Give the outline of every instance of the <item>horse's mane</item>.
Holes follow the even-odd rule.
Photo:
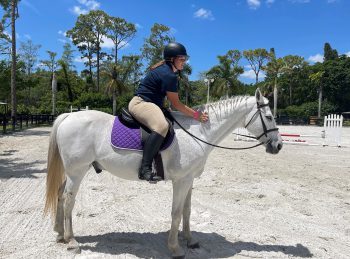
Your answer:
[[[236,111],[239,106],[240,108],[242,104],[248,104],[248,99],[252,96],[231,96],[233,97],[229,97],[223,98],[215,102],[193,107],[195,110],[199,110],[203,112],[207,112],[212,121],[214,120],[218,122],[222,121],[226,118],[231,114]],[[178,112],[172,114],[183,123],[186,125],[192,125],[194,122],[192,118],[185,116]]]
[[[243,102],[247,105],[248,98],[252,97],[250,96],[231,96],[233,97],[229,97],[223,98],[218,101],[204,105],[202,109],[200,110],[203,110],[207,112],[211,117],[214,116],[216,117],[217,121],[219,121],[225,118],[229,115],[233,113],[238,107],[240,107]]]

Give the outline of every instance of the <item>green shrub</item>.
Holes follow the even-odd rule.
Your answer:
[[[311,116],[317,116],[318,114],[318,102],[309,102],[303,104],[299,106],[294,106],[296,105],[286,107],[283,112],[290,117],[296,117],[300,118],[307,119]],[[321,115],[322,117],[334,112],[336,110],[336,106],[327,102],[323,102],[321,108]]]
[[[96,108],[92,109],[95,110],[103,112],[110,114],[112,114],[112,106],[111,108],[107,108],[101,107],[103,108]]]
[[[103,107],[107,108],[108,107],[112,107],[112,103],[111,98],[110,98],[104,94],[100,93],[83,93],[73,104],[74,107],[84,107],[89,106],[89,109],[101,108]]]

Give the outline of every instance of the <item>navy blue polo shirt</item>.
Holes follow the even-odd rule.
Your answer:
[[[177,75],[172,69],[170,64],[168,65],[166,63],[148,72],[146,76],[141,82],[138,89],[136,91],[136,95],[140,96],[143,99],[148,102],[152,102],[162,108],[165,96],[167,92],[178,92],[178,82]]]

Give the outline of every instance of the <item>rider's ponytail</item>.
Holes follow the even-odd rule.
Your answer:
[[[160,61],[152,66],[151,65],[150,70],[152,70],[162,65],[167,61],[163,60],[161,61]]]

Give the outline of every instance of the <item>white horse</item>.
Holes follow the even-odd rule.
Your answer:
[[[105,170],[121,178],[138,181],[138,171],[142,156],[142,152],[126,150],[119,150],[113,149],[110,143],[110,135],[114,117],[108,114],[96,111],[85,111],[81,112],[60,115],[54,123],[50,137],[45,212],[50,212],[55,219],[54,231],[58,232],[57,242],[68,242],[68,249],[72,249],[76,252],[80,252],[79,245],[73,236],[72,221],[72,212],[79,187],[83,178],[91,166],[92,161],[96,161]],[[276,154],[282,147],[282,140],[266,100],[257,89],[254,97],[240,96],[206,105],[205,109],[209,115],[209,121],[202,124],[190,118],[178,114],[174,115],[177,121],[183,125],[188,131],[197,137],[213,144],[217,144],[236,128],[246,126],[247,130],[254,135],[266,146],[266,152]],[[184,250],[180,247],[178,239],[178,228],[183,216],[183,233],[189,248],[199,247],[198,241],[193,240],[190,230],[191,196],[193,180],[202,174],[207,158],[213,147],[196,140],[175,125],[175,138],[170,147],[161,152],[164,168],[165,180],[171,180],[173,185],[172,221],[168,239],[168,245],[173,257],[184,258]]]

